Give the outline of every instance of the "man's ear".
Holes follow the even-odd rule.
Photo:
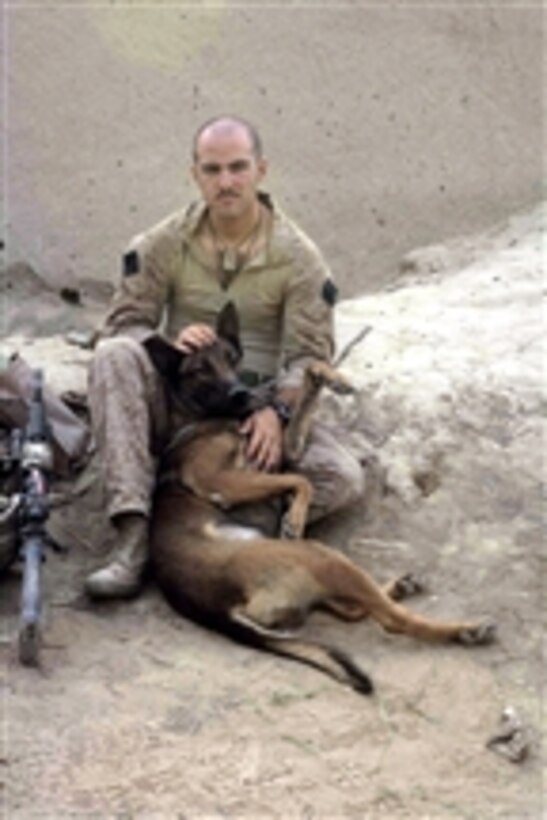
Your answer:
[[[239,317],[234,302],[228,302],[222,309],[217,317],[216,330],[219,338],[223,338],[229,342],[237,351],[240,356],[242,352],[240,340]]]
[[[265,157],[261,157],[257,162],[258,180],[259,183],[262,182],[268,171],[268,162]]]
[[[143,340],[143,345],[147,351],[152,362],[161,375],[167,377],[171,375],[175,375],[178,371],[185,354],[163,337],[159,335],[153,335]]]

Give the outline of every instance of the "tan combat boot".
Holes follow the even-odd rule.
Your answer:
[[[137,513],[126,513],[117,517],[114,523],[118,533],[118,542],[114,550],[111,562],[106,566],[89,575],[85,583],[85,590],[92,598],[124,598],[134,596],[139,590],[141,585],[143,573],[148,557],[148,520],[144,515]]]

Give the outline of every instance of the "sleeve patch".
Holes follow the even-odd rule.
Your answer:
[[[323,285],[322,290],[322,296],[325,302],[330,306],[334,306],[337,300],[338,292],[338,288],[331,279],[326,279]]]
[[[140,267],[140,262],[138,254],[136,250],[132,250],[123,255],[123,276],[131,276],[139,273]]]

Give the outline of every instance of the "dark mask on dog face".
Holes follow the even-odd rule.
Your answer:
[[[185,353],[160,336],[149,337],[143,343],[152,361],[165,380],[170,397],[177,406],[185,409],[198,418],[217,418],[222,417],[243,419],[258,406],[253,392],[240,382],[237,375],[237,367],[243,356],[239,339],[239,324],[236,309],[231,302],[220,312],[217,323],[217,339],[213,344],[190,353]]]

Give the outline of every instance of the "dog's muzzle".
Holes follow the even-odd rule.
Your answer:
[[[240,383],[237,383],[230,387],[227,397],[230,409],[230,414],[237,416],[243,416],[254,409],[253,394],[246,386]]]

